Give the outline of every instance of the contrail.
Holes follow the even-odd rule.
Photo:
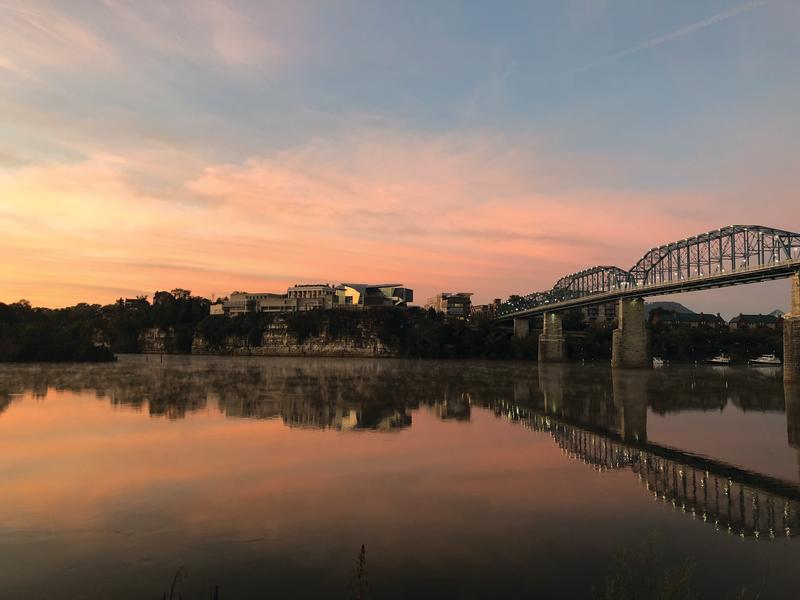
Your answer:
[[[753,10],[768,3],[767,0],[755,0],[722,12],[647,41],[614,54],[607,56],[589,64],[574,70],[573,74],[584,72],[598,67],[612,63],[641,51],[656,47],[683,36],[687,35],[733,17]]]
[[[41,18],[41,15],[31,11],[20,9],[16,7],[3,4],[0,4],[0,9],[6,10],[12,12],[30,17]]]

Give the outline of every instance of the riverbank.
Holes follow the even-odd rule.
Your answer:
[[[365,310],[320,310],[296,313],[250,314],[236,316],[210,315],[208,300],[194,297],[181,299],[159,292],[154,302],[119,303],[105,306],[83,304],[63,309],[32,308],[28,303],[0,304],[0,362],[99,362],[113,360],[116,353],[141,353],[219,355],[312,356],[465,359],[537,359],[537,332],[523,339],[515,338],[508,326],[483,318],[470,322],[448,319],[431,310],[380,308]],[[782,356],[782,329],[673,328],[656,325],[651,331],[652,354],[673,362],[701,362],[724,351],[737,363],[769,352]],[[564,320],[568,360],[610,360],[613,323],[585,324],[580,314],[566,314]]]
[[[413,308],[404,310],[390,309],[313,311],[289,314],[256,314],[233,317],[209,316],[196,326],[189,346],[173,329],[150,328],[143,332],[139,345],[141,352],[184,352],[203,355],[307,356],[327,356],[389,358],[489,358],[504,359],[521,358],[534,359],[536,355],[536,339],[517,340],[513,338],[509,329],[488,321],[470,324],[457,320],[447,320],[432,311]]]
[[[208,301],[201,298],[180,299],[158,293],[155,302],[120,303],[104,306],[83,304],[65,309],[32,308],[28,303],[0,304],[0,362],[55,361],[83,362],[111,360],[116,353],[138,353],[251,355],[440,358],[535,359],[536,338],[514,339],[507,327],[486,320],[470,323],[459,320],[447,320],[441,314],[419,308],[400,309],[380,308],[365,310],[329,310],[276,314],[249,314],[236,316],[210,315]]]
[[[726,327],[715,328],[707,327],[668,327],[657,325],[649,329],[651,354],[674,363],[692,364],[696,362],[701,363],[721,353],[728,354],[734,363],[745,364],[749,359],[771,353],[782,359],[783,353],[783,328],[733,329]],[[570,331],[566,332],[568,358],[575,361],[586,360],[611,360],[611,346],[614,324],[590,325],[575,323]]]
[[[102,319],[95,307],[83,305],[57,310],[33,308],[27,303],[20,302],[8,305],[0,303],[0,362],[106,362],[114,360],[114,352],[104,340],[101,333],[101,325]]]

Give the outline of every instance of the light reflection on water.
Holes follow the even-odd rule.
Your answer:
[[[792,565],[800,558],[798,468],[800,394],[782,383],[780,372],[768,369],[668,367],[651,372],[613,372],[605,367],[509,363],[323,359],[158,357],[135,356],[109,365],[2,365],[0,375],[0,596],[64,598],[159,597],[180,565],[185,567],[184,597],[206,597],[215,583],[225,598],[271,595],[301,597],[346,596],[361,544],[365,544],[373,597],[481,597],[556,594],[586,595],[604,578],[614,551],[654,534],[669,559],[691,556],[698,563],[697,580],[710,597],[767,582],[768,597],[791,597],[800,579]]]

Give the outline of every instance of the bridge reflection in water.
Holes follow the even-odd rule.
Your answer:
[[[571,370],[563,365],[539,364],[539,380],[543,403],[539,409],[530,407],[530,390],[516,387],[514,401],[501,401],[495,407],[496,414],[524,425],[534,431],[549,433],[566,455],[600,471],[630,469],[654,499],[728,534],[747,538],[772,540],[778,537],[795,537],[800,531],[800,489],[796,484],[743,469],[727,463],[647,441],[648,380],[652,373],[638,371],[612,372],[614,411],[596,402],[594,414],[584,412],[583,419],[572,415],[564,399]],[[789,445],[800,449],[800,386],[787,383],[784,387]]]
[[[600,471],[629,469],[656,500],[712,527],[749,539],[770,539],[795,536],[800,530],[800,489],[797,484],[648,440],[648,411],[658,414],[721,410],[732,404],[740,411],[786,413],[788,446],[800,449],[800,384],[781,381],[780,370],[732,368],[672,368],[652,371],[618,370],[603,367],[540,363],[538,367],[517,363],[267,359],[252,361],[229,361],[175,358],[155,365],[143,357],[126,357],[115,365],[45,366],[12,366],[0,371],[0,416],[25,395],[43,399],[50,390],[94,390],[97,399],[135,411],[146,411],[154,418],[181,419],[212,408],[227,418],[281,419],[287,426],[344,431],[400,432],[412,426],[413,411],[427,404],[441,420],[469,421],[480,407],[550,436],[566,454]]]

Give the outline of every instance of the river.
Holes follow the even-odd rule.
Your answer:
[[[732,598],[744,589],[763,598],[795,598],[800,587],[800,393],[783,385],[780,371],[768,368],[667,366],[650,372],[614,372],[605,365],[539,365],[535,363],[287,358],[121,356],[117,363],[97,365],[0,365],[0,598],[160,598],[173,584],[184,599],[205,598],[218,586],[220,598],[401,598],[588,597],[602,595],[609,579],[628,585],[633,572],[684,572],[694,588],[708,598]]]

